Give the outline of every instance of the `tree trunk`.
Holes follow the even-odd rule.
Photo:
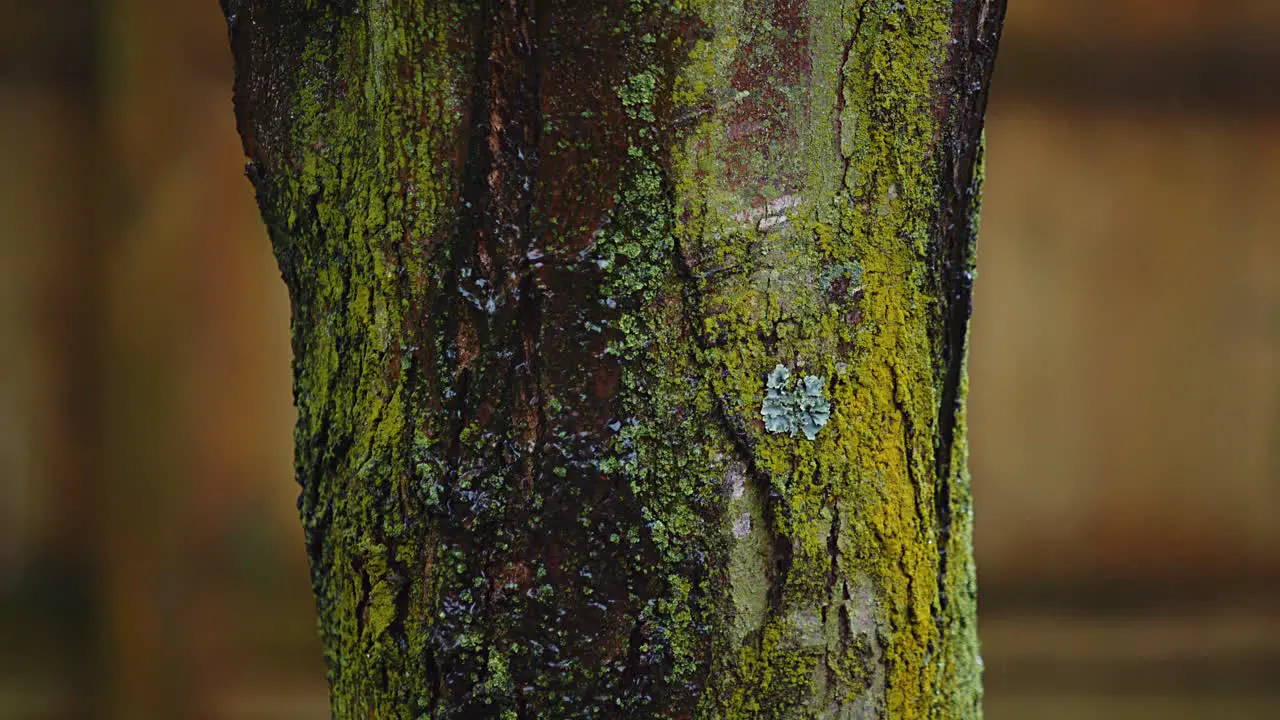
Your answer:
[[[981,700],[969,483],[966,472],[964,355],[981,173],[981,126],[1004,0],[610,0],[345,0],[224,0],[236,64],[236,113],[254,185],[292,302],[299,496],[335,718],[846,718],[979,717]]]

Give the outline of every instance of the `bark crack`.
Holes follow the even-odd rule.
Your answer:
[[[934,496],[939,562],[937,579],[939,600],[937,623],[942,627],[950,599],[946,590],[949,545],[952,527],[952,485],[957,476],[952,457],[963,400],[962,390],[968,328],[972,307],[973,277],[972,267],[977,233],[976,214],[982,179],[978,171],[982,150],[981,131],[985,115],[988,86],[1005,9],[1004,0],[981,0],[957,4],[952,20],[955,42],[951,45],[944,84],[949,90],[943,93],[946,121],[941,141],[944,147],[957,147],[961,152],[943,152],[942,177],[951,179],[949,187],[941,187],[940,245],[937,251],[941,298],[944,304],[940,334],[941,376],[938,440],[935,452],[937,485]]]
[[[844,139],[843,116],[847,101],[845,96],[847,81],[846,69],[854,47],[857,41],[865,15],[860,5],[856,11],[856,20],[853,24],[841,55],[840,65],[838,69],[838,79],[834,123],[837,148],[843,163],[841,179],[841,183],[847,183],[848,175],[853,159],[853,153],[844,151]],[[844,16],[846,6],[842,2],[841,9],[841,25],[846,26],[847,22]]]
[[[783,500],[773,489],[771,476],[760,468],[754,441],[742,423],[734,419],[734,414],[728,406],[725,393],[718,390],[712,380],[712,388],[715,399],[716,419],[723,432],[736,451],[751,481],[755,483],[764,507],[761,532],[768,533],[772,541],[770,556],[772,562],[771,573],[768,579],[766,620],[780,616],[783,609],[784,592],[793,561],[793,550],[790,537],[777,531],[779,513],[784,511]],[[685,309],[681,316],[687,318],[700,318],[704,301],[697,279],[697,272],[693,267],[680,239],[676,237],[674,248],[676,270],[684,288],[682,301]],[[697,328],[699,324],[690,322],[690,332],[700,351],[709,350],[711,340]]]

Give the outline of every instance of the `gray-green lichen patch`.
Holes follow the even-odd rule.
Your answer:
[[[790,371],[779,363],[768,376],[765,395],[761,408],[761,415],[767,431],[773,433],[787,433],[794,437],[799,431],[809,440],[815,440],[819,430],[828,423],[831,413],[831,406],[824,396],[824,381],[817,376],[807,375],[794,384],[789,381]]]

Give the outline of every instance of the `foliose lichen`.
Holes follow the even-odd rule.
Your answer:
[[[766,386],[766,393],[761,406],[761,414],[766,430],[772,433],[787,433],[794,437],[799,431],[810,441],[815,440],[819,430],[828,423],[831,412],[831,404],[823,397],[824,381],[817,376],[807,375],[793,385],[789,382],[790,371],[779,363],[769,375]]]

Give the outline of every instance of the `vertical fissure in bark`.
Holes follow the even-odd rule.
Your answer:
[[[370,595],[372,590],[372,585],[362,557],[356,556],[350,560],[352,573],[359,579],[358,588],[358,596],[355,606],[354,617],[357,637],[363,637],[365,632]]]
[[[943,304],[939,355],[942,380],[940,393],[938,438],[935,450],[937,487],[934,496],[938,551],[939,624],[943,624],[951,594],[946,591],[952,522],[953,484],[958,478],[952,459],[958,418],[963,408],[961,389],[965,362],[967,334],[972,307],[974,256],[977,236],[976,215],[982,180],[978,171],[989,83],[1005,7],[999,0],[971,0],[957,3],[952,22],[954,41],[950,48],[942,95],[943,131],[939,151],[941,184],[938,204],[942,211],[939,218],[940,234],[937,274],[941,281],[938,295]]]
[[[827,550],[830,556],[830,566],[825,594],[821,607],[821,618],[823,630],[828,632],[831,625],[830,613],[835,612],[836,632],[834,642],[828,641],[824,650],[823,663],[827,686],[834,693],[838,693],[838,668],[842,660],[847,660],[849,654],[852,650],[851,634],[847,618],[848,595],[847,582],[841,579],[839,569],[840,504],[838,498],[832,498],[830,503],[831,511],[831,527],[827,541]]]
[[[841,158],[841,182],[848,180],[854,157],[851,150],[853,129],[848,127],[849,136],[845,136],[844,116],[848,100],[846,96],[848,85],[847,68],[854,49],[857,43],[861,28],[866,15],[861,6],[854,10],[855,18],[851,24],[845,15],[847,3],[842,2],[840,6],[842,28],[847,28],[848,37],[844,41],[837,72],[836,98],[833,116],[834,139],[835,147]]]
[[[894,404],[899,416],[902,434],[902,459],[906,475],[913,492],[915,513],[920,522],[927,525],[930,515],[926,508],[923,494],[925,478],[920,478],[916,468],[917,452],[915,422],[908,404],[903,400],[904,386],[897,369],[891,367],[892,389]]]
[[[753,523],[758,520],[761,526],[758,531],[768,533],[772,547],[766,577],[759,580],[766,583],[767,610],[759,626],[753,629],[756,644],[763,643],[762,627],[781,616],[784,610],[784,592],[793,561],[793,542],[787,533],[778,532],[785,510],[782,497],[775,489],[770,475],[761,468],[755,442],[741,422],[735,419],[727,405],[724,391],[718,388],[713,375],[710,384],[716,397],[713,411],[717,422],[736,456],[725,463],[726,467],[735,461],[745,469],[746,481],[753,483],[755,490],[763,500],[763,516],[751,519]],[[708,280],[706,275],[699,276],[681,242],[677,238],[673,253],[676,274],[682,284],[683,318],[696,318],[702,314],[706,299],[700,285]],[[700,350],[700,363],[712,344],[712,339],[690,322],[686,333]],[[728,269],[719,269],[711,272],[720,272]],[[831,567],[835,570],[835,557]]]

